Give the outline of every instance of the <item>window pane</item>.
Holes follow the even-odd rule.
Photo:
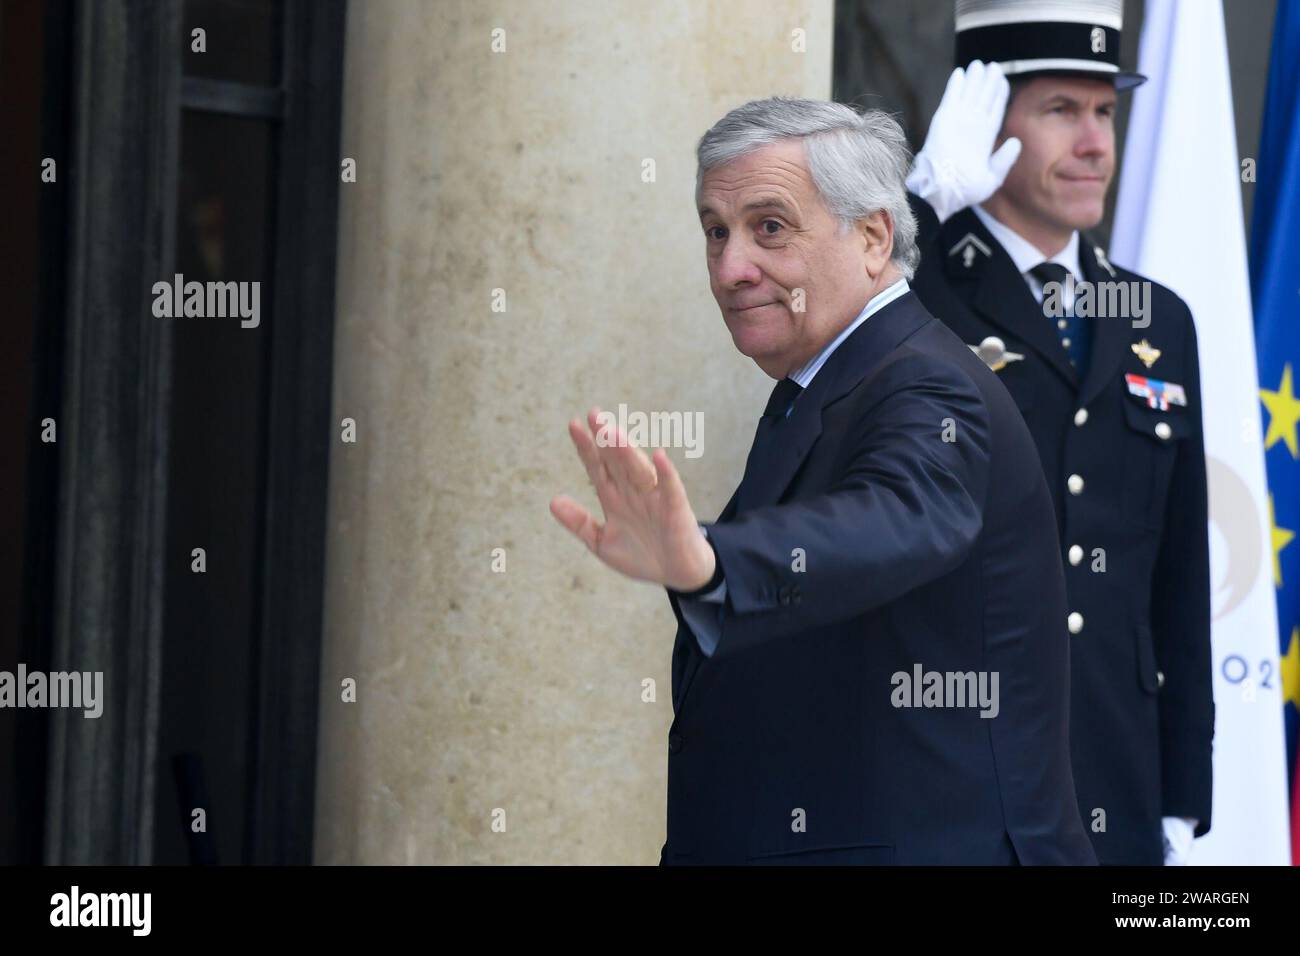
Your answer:
[[[204,800],[210,845],[220,863],[242,863],[249,821],[244,817],[251,770],[249,735],[254,717],[258,636],[258,578],[263,528],[261,484],[265,472],[266,364],[274,287],[269,283],[274,226],[275,128],[271,121],[184,110],[177,212],[176,270],[187,283],[237,284],[240,305],[253,303],[251,283],[258,282],[258,326],[243,327],[238,311],[219,305],[202,309],[227,314],[165,318],[172,326],[171,454],[168,473],[166,602],[163,646],[154,863],[181,864],[189,861],[191,801]],[[194,550],[203,548],[204,570],[196,574]],[[173,761],[184,760],[185,772],[174,776]]]
[[[186,0],[183,71],[186,76],[190,76],[268,86],[278,86],[280,79],[281,0]],[[204,29],[205,52],[194,52],[194,29]]]

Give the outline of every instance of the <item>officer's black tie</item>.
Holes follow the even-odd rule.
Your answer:
[[[1048,283],[1057,283],[1060,287],[1059,298],[1064,313],[1060,315],[1053,314],[1046,317],[1052,321],[1062,345],[1081,379],[1085,376],[1090,355],[1091,328],[1088,321],[1075,315],[1075,310],[1067,304],[1065,292],[1069,270],[1059,263],[1046,261],[1032,268],[1031,273],[1044,287],[1044,294],[1041,302],[1046,303]]]

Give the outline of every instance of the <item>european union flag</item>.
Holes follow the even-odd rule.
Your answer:
[[[1250,261],[1259,377],[1267,424],[1265,451],[1271,508],[1274,566],[1281,648],[1281,680],[1283,689],[1292,805],[1292,860],[1300,864],[1300,775],[1297,771],[1297,734],[1300,723],[1300,541],[1294,540],[1300,532],[1300,405],[1295,379],[1300,373],[1300,3],[1279,3],[1277,8],[1267,96],[1258,162]]]

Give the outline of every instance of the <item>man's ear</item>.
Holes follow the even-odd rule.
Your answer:
[[[1008,133],[1007,123],[1015,101],[1017,97],[1025,88],[1030,81],[1023,77],[1009,77],[1009,90],[1000,127],[994,145],[994,150],[1001,146],[1012,134]]]
[[[1008,130],[1008,122],[1011,110],[1011,104],[1009,100],[1000,125],[993,147],[994,152],[1012,135]]]
[[[874,277],[882,270],[892,255],[894,224],[892,217],[886,210],[880,209],[858,221],[859,234],[862,239],[868,273]]]

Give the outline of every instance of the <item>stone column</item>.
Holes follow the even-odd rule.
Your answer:
[[[559,491],[596,505],[566,434],[566,421],[591,406],[703,414],[702,443],[672,450],[700,516],[714,518],[737,483],[770,381],[733,347],[710,294],[694,195],[694,143],[729,107],[766,95],[829,96],[833,16],[832,0],[741,2],[366,2],[349,10],[342,157],[356,159],[356,182],[342,185],[331,476],[315,855],[320,863],[656,863],[663,840],[673,618],[662,590],[608,572],[549,516],[548,500]],[[340,421],[355,420],[355,442],[344,442]],[[347,678],[356,680],[356,702],[341,699]]]

